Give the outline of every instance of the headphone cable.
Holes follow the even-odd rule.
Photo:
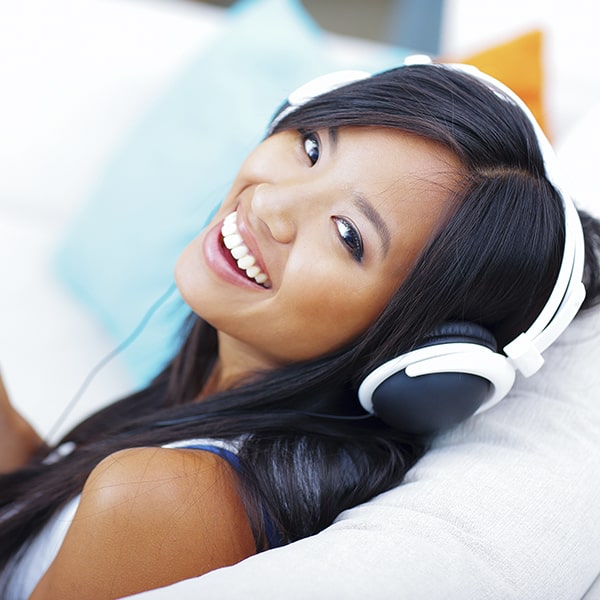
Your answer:
[[[100,371],[117,356],[131,345],[144,329],[150,320],[157,311],[175,291],[176,287],[175,283],[171,283],[166,291],[151,305],[137,325],[125,339],[106,355],[91,369],[74,395],[62,411],[46,435],[44,440],[46,444],[50,445],[50,441],[64,422],[75,406],[80,400],[92,382]]]

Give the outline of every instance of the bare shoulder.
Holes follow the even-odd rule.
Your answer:
[[[255,545],[246,513],[239,497],[235,472],[224,459],[209,452],[178,449],[152,448],[137,448],[120,451],[104,459],[91,473],[85,485],[77,513],[56,559],[37,588],[33,598],[105,598],[122,596],[164,585],[237,562],[255,552]]]
[[[98,464],[91,473],[85,485],[82,496],[82,506],[86,505],[90,508],[98,504],[119,505],[123,502],[134,501],[141,507],[150,500],[154,509],[156,500],[165,499],[170,507],[175,499],[186,504],[202,497],[208,502],[211,498],[206,496],[207,489],[215,491],[220,490],[224,492],[235,486],[235,473],[225,460],[210,452],[193,450],[143,447],[123,450],[110,455]]]

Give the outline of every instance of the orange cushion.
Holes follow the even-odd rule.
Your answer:
[[[512,89],[528,106],[538,121],[541,127],[547,132],[544,107],[543,53],[543,33],[539,30],[533,30],[501,44],[493,46],[475,54],[458,58],[458,62],[474,65],[482,71],[496,78]]]

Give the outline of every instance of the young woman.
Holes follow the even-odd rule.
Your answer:
[[[192,313],[179,354],[149,387],[100,411],[68,433],[57,448],[46,448],[0,393],[4,446],[0,466],[5,473],[0,483],[0,583],[6,598],[109,598],[117,597],[164,585],[238,561],[258,551],[314,534],[329,525],[340,512],[396,485],[427,447],[426,429],[389,425],[365,414],[356,397],[359,384],[374,368],[429,341],[436,329],[461,320],[483,338],[483,344],[504,348],[537,320],[563,273],[564,236],[571,236],[561,195],[549,180],[534,128],[519,107],[499,90],[460,70],[437,65],[414,65],[368,77],[285,107],[274,121],[267,137],[246,159],[216,216],[183,253],[176,267],[176,282]],[[581,214],[585,238],[587,307],[600,297],[597,253],[600,225]]]

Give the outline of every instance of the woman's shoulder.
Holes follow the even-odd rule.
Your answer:
[[[228,462],[218,454],[201,448],[157,447],[138,447],[118,451],[104,458],[91,472],[86,482],[82,495],[82,502],[91,500],[90,495],[97,502],[110,502],[112,498],[123,501],[133,489],[136,500],[140,501],[141,486],[147,486],[142,496],[152,496],[165,494],[170,497],[177,496],[183,497],[198,494],[198,484],[207,483],[212,487],[217,483],[234,483],[235,475]]]
[[[143,447],[122,450],[108,456],[95,467],[86,481],[77,512],[59,553],[36,591],[44,598],[61,597],[94,598],[112,594],[117,596],[130,594],[201,574],[222,566],[232,564],[255,552],[254,540],[243,504],[239,496],[235,471],[224,458],[211,452],[174,448]],[[75,596],[63,595],[75,590]]]
[[[78,516],[87,517],[109,513],[130,531],[156,538],[159,530],[165,535],[178,530],[186,537],[179,538],[182,548],[188,546],[215,546],[223,538],[236,538],[242,532],[251,534],[246,513],[239,494],[236,472],[227,460],[218,454],[201,449],[150,447],[141,447],[118,451],[103,459],[90,474],[83,489]]]

